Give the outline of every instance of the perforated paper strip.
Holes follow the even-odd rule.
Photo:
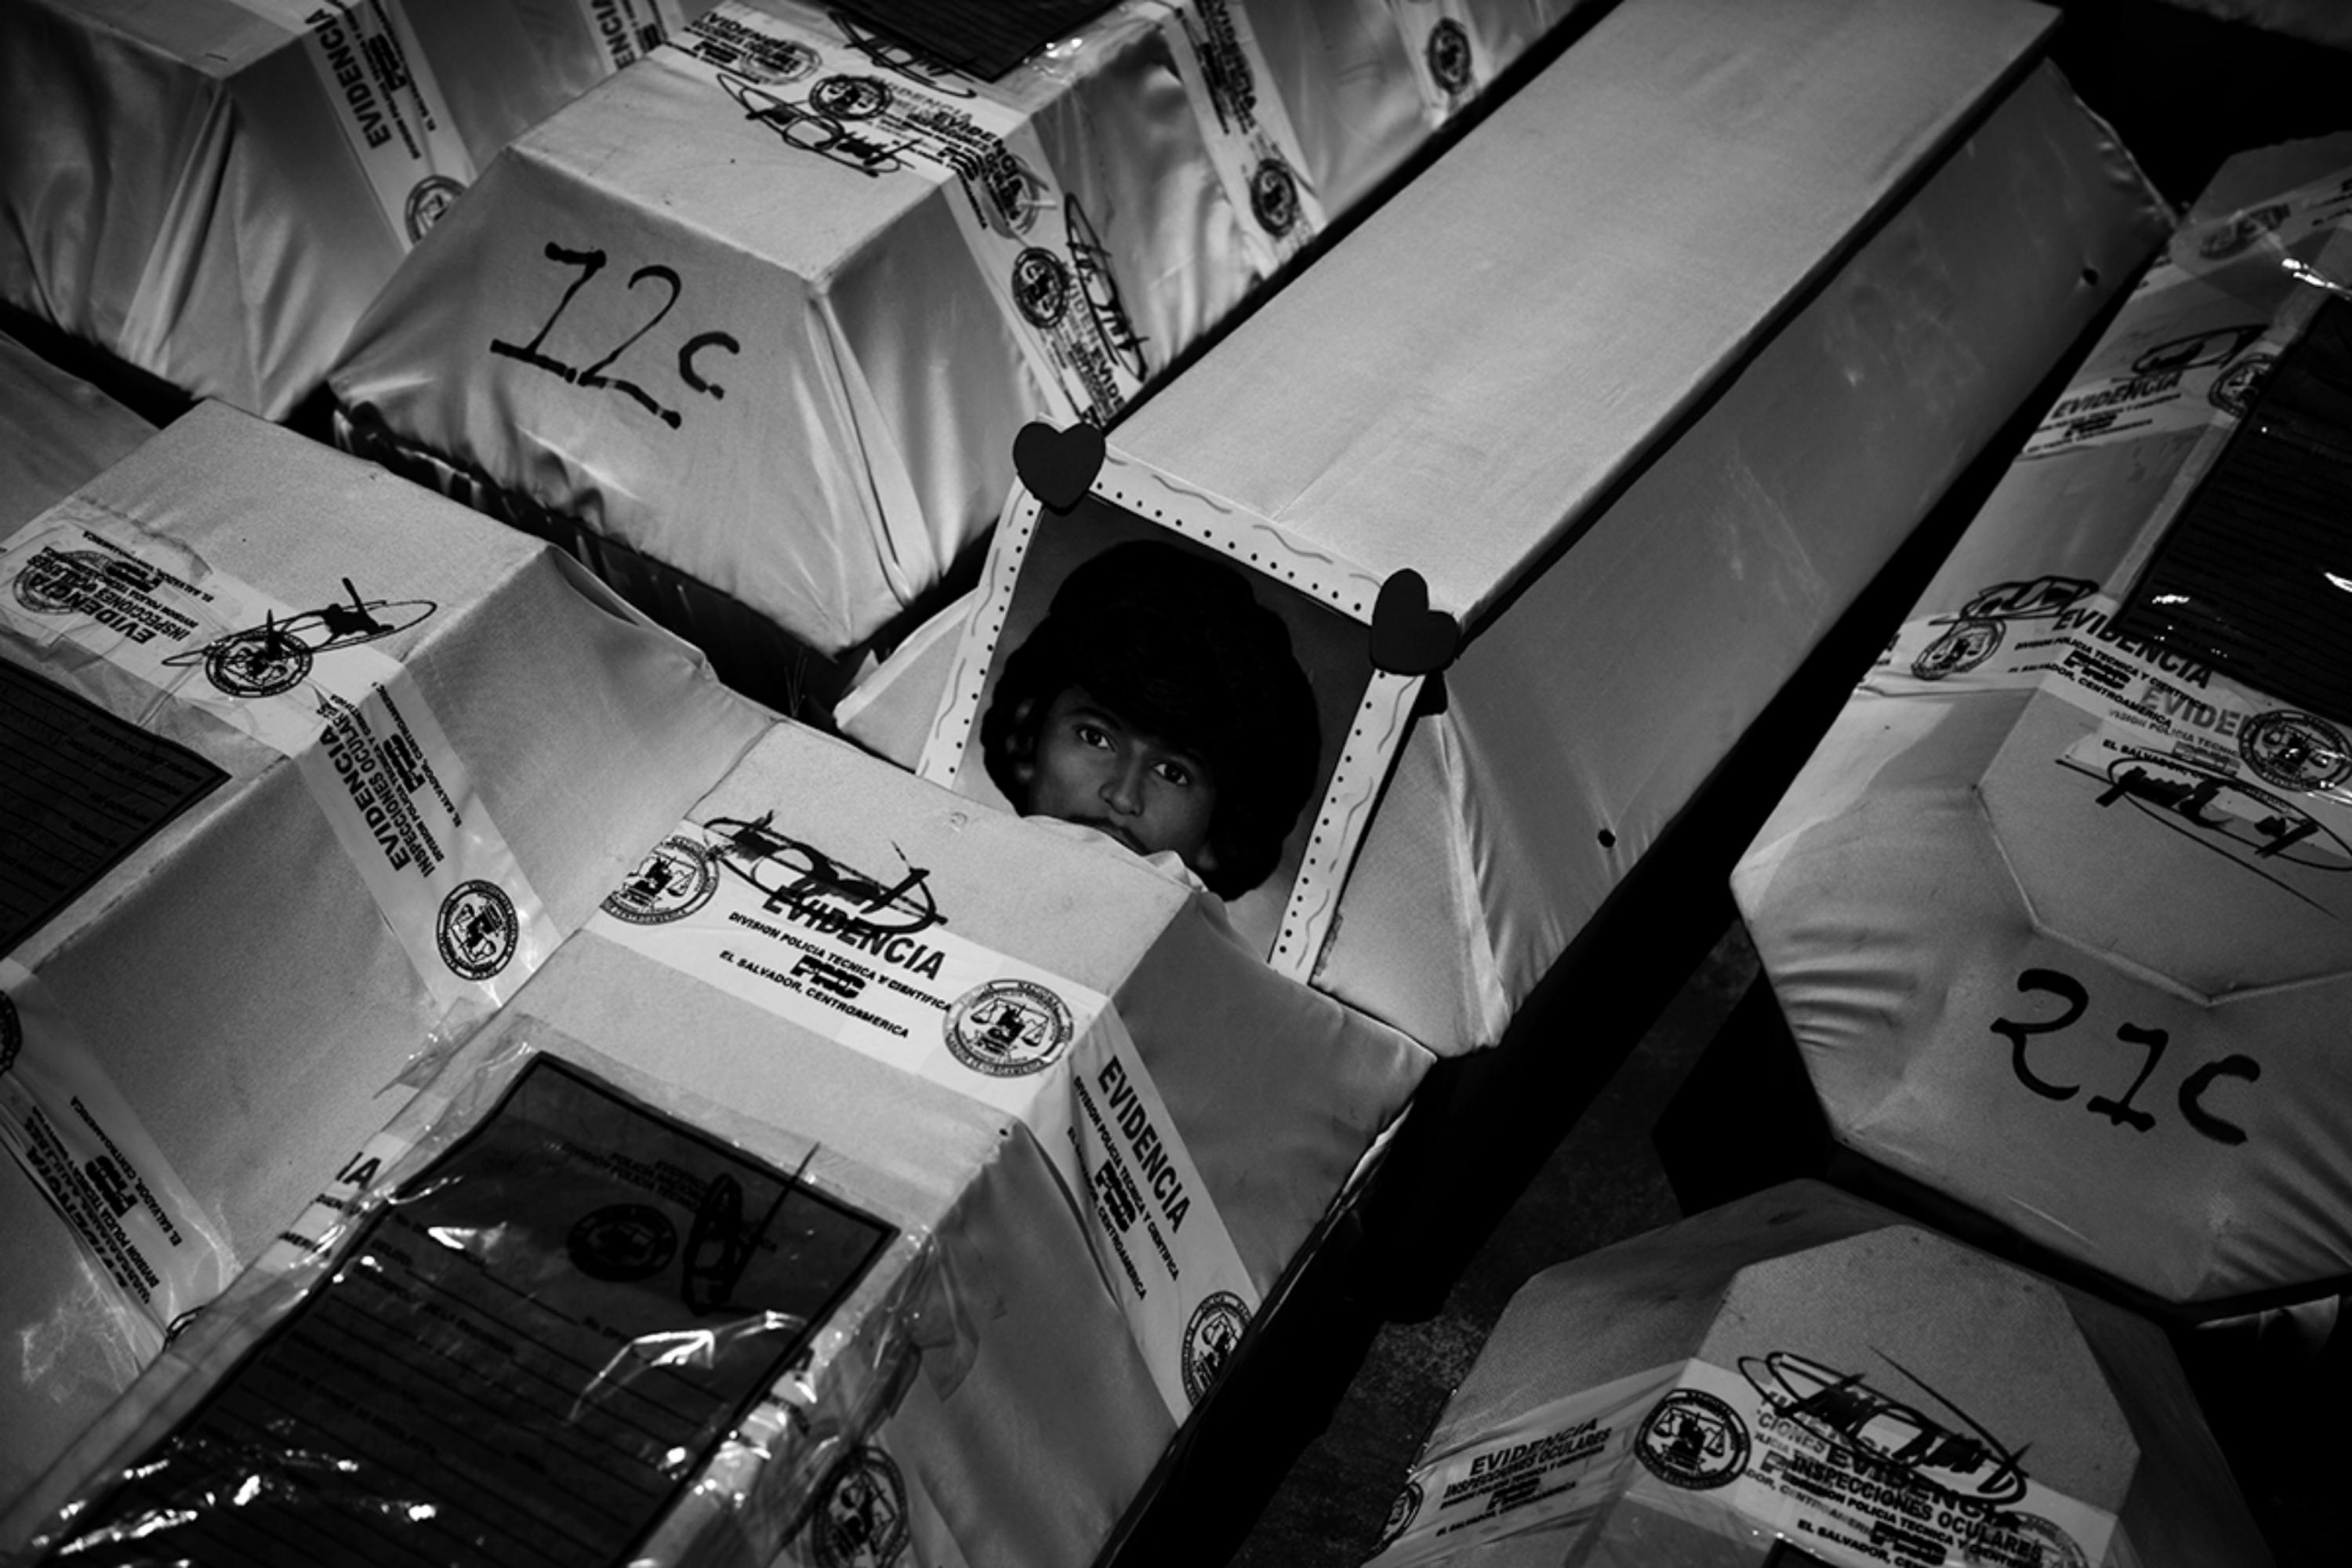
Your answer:
[[[1835,1368],[1792,1352],[1742,1356],[1735,1371],[1696,1361],[1651,1369],[1534,1408],[1412,1469],[1369,1568],[1404,1568],[1444,1561],[1478,1543],[1532,1533],[1592,1528],[1613,1508],[1660,1511],[1737,1540],[1785,1540],[1834,1568],[1905,1568],[1922,1562],[1985,1568],[2026,1563],[2086,1564],[2103,1562],[2115,1518],[2047,1488],[2029,1474],[2030,1434],[1995,1436],[1905,1385],[1899,1368]]]
[[[586,929],[845,1047],[1016,1116],[1029,1127],[1067,1185],[1097,1257],[1169,1407],[1180,1421],[1202,1394],[1257,1306],[1257,1294],[1134,1044],[1108,997],[948,931],[918,875],[887,881],[855,870],[764,821],[687,823],[653,849]]]
[[[296,31],[332,110],[338,130],[369,183],[388,226],[404,251],[415,244],[473,180],[477,172],[401,0],[234,0],[236,4]]]
[[[0,549],[0,623],[43,647],[65,640],[290,758],[426,986],[443,1006],[468,997],[499,1005],[537,968],[557,942],[539,899],[473,787],[467,770],[404,666],[367,645],[414,626],[437,612],[430,601],[379,599],[348,578],[341,598],[298,610],[206,565],[192,550],[73,498]]]
[[[1303,982],[1310,978],[1337,920],[1339,902],[1373,807],[1406,732],[1423,678],[1375,668],[1359,653],[1352,707],[1342,728],[1325,729],[1328,773],[1319,796],[1309,801],[1294,833],[1297,864],[1265,941],[1263,956],[1277,972]],[[1276,524],[1113,449],[1079,508],[1104,502],[1139,528],[1165,530],[1216,552],[1263,582],[1262,598],[1288,592],[1334,619],[1370,626],[1383,581],[1324,546],[1305,544]],[[949,788],[964,788],[983,771],[974,749],[989,680],[1013,649],[1000,645],[1022,587],[1024,563],[1048,515],[1036,497],[1016,482],[998,524],[973,611],[965,625],[916,769],[920,776]]]

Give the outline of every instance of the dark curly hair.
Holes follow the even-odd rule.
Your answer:
[[[1271,874],[1315,781],[1322,744],[1317,705],[1281,616],[1258,603],[1240,571],[1167,542],[1138,541],[1118,545],[1082,563],[1060,585],[1048,614],[1004,665],[980,732],[988,774],[1017,809],[1027,810],[1024,766],[1034,757],[1045,711],[1062,690],[1077,686],[1137,728],[1202,756],[1218,790],[1200,875],[1211,890],[1228,900],[1246,893]]]

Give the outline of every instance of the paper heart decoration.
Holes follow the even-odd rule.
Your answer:
[[[1066,513],[1088,492],[1105,459],[1105,439],[1100,429],[1082,422],[1062,431],[1042,422],[1030,422],[1020,430],[1013,446],[1015,471],[1025,488],[1055,513]]]
[[[1407,568],[1391,574],[1383,583],[1376,601],[1371,623],[1370,657],[1375,668],[1393,673],[1425,676],[1441,672],[1452,663],[1460,644],[1460,628],[1453,616],[1429,607],[1427,584],[1418,572]]]

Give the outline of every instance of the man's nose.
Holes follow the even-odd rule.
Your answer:
[[[1101,795],[1105,803],[1117,812],[1131,816],[1140,813],[1143,804],[1143,768],[1139,760],[1121,759],[1108,772],[1102,785]]]

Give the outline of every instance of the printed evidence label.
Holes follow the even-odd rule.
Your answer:
[[[0,957],[0,1141],[126,1300],[151,1327],[134,1335],[142,1361],[161,1349],[164,1333],[180,1317],[215,1298],[236,1271],[232,1251],[111,1084],[47,988],[16,962]]]
[[[955,185],[950,204],[966,242],[1041,385],[1063,405],[1061,417],[1105,424],[1139,392],[1150,368],[1091,216],[1062,190],[1024,110],[995,99],[987,85],[907,55],[877,65],[875,41],[836,16],[837,33],[794,24],[730,0],[688,27],[660,56],[665,62],[712,84],[796,151],[867,177]]]
[[[400,0],[235,0],[238,4],[298,33],[341,137],[364,174],[396,241],[404,251],[416,244],[476,176],[472,160]]]
[[[684,825],[653,849],[585,928],[823,1037],[1020,1118],[1066,1183],[1096,1254],[1171,1411],[1181,1420],[1239,1340],[1259,1298],[1135,1046],[1108,997],[951,932],[919,871],[885,879],[780,831],[769,816]]]
[[[145,1551],[199,1561],[296,1565],[397,1555],[497,1567],[623,1563],[686,1489],[719,1441],[803,1351],[894,1237],[892,1228],[549,1056],[528,1064],[488,1118],[362,1222],[338,1263],[91,1514],[77,1542],[138,1536]]]
[[[343,598],[298,611],[207,565],[187,548],[70,498],[0,552],[0,621],[41,647],[66,640],[291,758],[426,986],[444,1006],[469,996],[502,1005],[556,943],[540,900],[473,788],[467,771],[404,666],[367,645],[406,630],[436,613],[433,603],[372,598],[347,578]]]
[[[1665,1512],[1737,1540],[1777,1536],[1833,1568],[1908,1568],[1931,1562],[1958,1568],[2085,1568],[2105,1559],[2114,1516],[2051,1489],[2030,1475],[2022,1461],[2032,1444],[1996,1437],[1946,1404],[1942,1422],[1875,1385],[1901,1375],[1840,1369],[1788,1351],[1740,1357],[1736,1372],[1695,1360],[1644,1371],[1538,1407],[1415,1468],[1395,1504],[1370,1568],[1402,1568],[1445,1560],[1479,1542],[1587,1523],[1613,1503]]]

